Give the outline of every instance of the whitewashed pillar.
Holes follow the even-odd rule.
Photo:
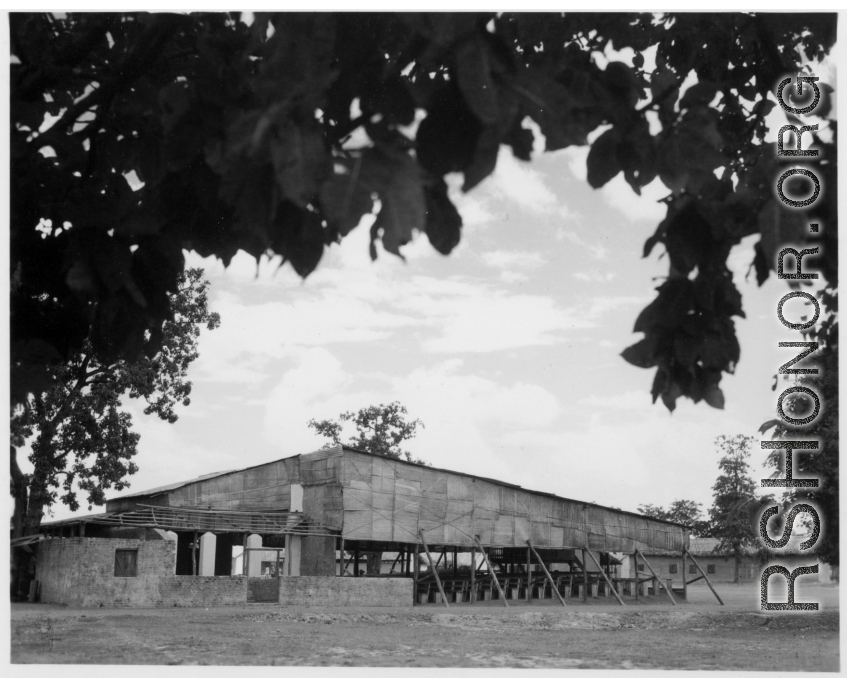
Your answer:
[[[217,539],[213,533],[207,532],[200,537],[199,560],[198,572],[199,576],[214,576],[215,570],[216,543]]]
[[[284,576],[300,576],[300,570],[302,543],[302,537],[298,535],[286,535],[286,544]],[[303,486],[300,484],[292,484],[290,498],[290,511],[295,512],[303,512]]]
[[[247,559],[248,577],[258,577],[262,575],[261,568],[262,554],[257,551],[245,551],[245,556]],[[261,535],[251,534],[247,540],[247,548],[252,549],[261,548],[263,544]]]
[[[300,554],[302,550],[302,537],[295,534],[287,534],[285,537],[285,566],[282,571],[283,577],[300,577]],[[303,513],[303,486],[298,483],[291,483],[291,503],[288,510],[294,512],[299,513]]]

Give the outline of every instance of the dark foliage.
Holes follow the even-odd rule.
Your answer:
[[[314,271],[323,253],[380,204],[370,236],[396,255],[416,232],[425,233],[438,252],[449,253],[460,240],[462,221],[445,190],[444,174],[461,171],[467,191],[493,172],[501,144],[528,161],[534,134],[521,123],[528,117],[539,125],[549,151],[586,143],[588,134],[606,125],[588,155],[588,181],[598,188],[621,172],[635,192],[658,176],[668,188],[667,215],[645,246],[645,256],[661,243],[669,255],[669,276],[634,326],[645,337],[622,354],[631,364],[656,370],[651,393],[672,410],[680,396],[722,407],[719,381],[740,359],[732,317],[743,317],[741,298],[726,266],[727,253],[746,235],[761,234],[755,268],[760,282],[768,275],[781,242],[804,242],[808,218],[827,224],[817,240],[828,248],[821,270],[831,290],[837,285],[835,190],[827,191],[802,218],[786,218],[772,191],[779,167],[774,147],[763,143],[766,115],[774,104],[767,97],[780,78],[825,55],[835,42],[835,14],[375,14],[368,13],[256,14],[250,26],[237,14],[11,14],[11,156],[12,401],[21,402],[50,383],[46,368],[75,356],[87,341],[103,363],[157,353],[186,248],[229,262],[236,252],[281,254],[303,277]],[[610,44],[637,52],[632,66],[616,61],[601,70],[590,55]],[[833,188],[835,144],[814,140],[824,159],[815,165]],[[373,143],[358,151],[343,148],[348,135],[361,126]],[[656,69],[645,73],[643,51],[656,46]],[[413,136],[405,130],[419,109],[427,114]],[[680,96],[680,84],[693,70],[700,82]],[[133,191],[125,176],[138,176],[144,187]],[[651,134],[650,115],[661,125]],[[826,93],[818,114],[829,108]],[[350,114],[355,99],[362,113]]]
[[[17,467],[14,449],[22,447],[32,438],[29,459],[35,469],[12,489],[16,499],[14,523],[21,534],[36,533],[45,511],[58,500],[74,510],[80,507],[79,491],[83,492],[89,505],[103,505],[107,488],[122,490],[130,485],[127,478],[138,470],[133,461],[140,436],[132,431],[131,415],[121,409],[122,398],[143,398],[147,404],[144,411],[171,423],[177,421],[176,406],[190,404],[191,382],[187,380],[188,367],[198,356],[198,341],[201,328],[215,329],[220,321],[218,314],[208,311],[207,294],[208,284],[201,269],[188,269],[177,276],[177,291],[169,298],[173,317],[164,323],[157,353],[132,362],[120,359],[104,363],[86,340],[79,352],[66,362],[49,368],[50,385],[13,410],[11,420],[13,478]]]

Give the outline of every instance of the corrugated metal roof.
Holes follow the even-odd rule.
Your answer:
[[[143,491],[130,494],[123,494],[115,499],[123,499],[154,495],[159,494],[180,488],[193,483],[223,475],[236,472],[244,469],[236,469],[206,474],[193,479],[158,487]]]
[[[588,506],[642,518],[646,518],[652,521],[683,527],[688,527],[680,523],[649,517],[639,513],[606,506],[587,501],[568,498],[551,493],[528,489],[521,486],[500,480],[433,466],[427,466],[433,470],[481,480],[487,482],[505,487],[527,491],[537,495],[570,501]],[[240,469],[231,470],[208,474],[197,478],[127,495],[120,495],[109,501],[150,496],[174,490],[199,481],[229,474],[241,472],[273,463],[281,460],[272,460]],[[338,445],[331,448],[322,448],[313,452],[330,449],[341,451],[346,450],[352,452],[377,457],[381,456],[345,445]],[[419,466],[418,464],[401,459],[396,459],[392,461],[411,466]],[[284,459],[293,458],[306,455],[293,455]]]

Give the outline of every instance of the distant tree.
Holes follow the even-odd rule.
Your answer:
[[[19,535],[37,533],[45,511],[58,499],[74,511],[80,507],[78,492],[84,492],[89,505],[102,505],[108,488],[125,489],[129,484],[126,478],[138,470],[133,461],[140,435],[132,431],[131,415],[121,410],[122,397],[143,398],[147,403],[144,414],[154,414],[171,424],[177,420],[176,406],[189,406],[192,383],[187,378],[188,367],[198,356],[198,341],[201,325],[211,330],[219,326],[219,315],[208,310],[208,284],[201,269],[188,269],[179,275],[177,292],[169,299],[173,317],[164,324],[156,352],[132,362],[120,359],[110,363],[101,361],[86,341],[73,359],[51,369],[52,386],[31,396],[25,403],[13,409],[11,419],[13,492],[16,496],[14,524]],[[21,473],[16,460],[16,449],[24,446],[32,438],[30,460],[35,469],[27,476]]]
[[[424,460],[416,459],[407,451],[402,450],[400,446],[403,442],[414,437],[418,426],[425,427],[421,420],[406,421],[407,408],[396,401],[386,405],[381,404],[360,409],[356,414],[349,412],[341,413],[336,421],[328,419],[317,421],[313,419],[308,422],[309,427],[330,440],[324,447],[329,447],[342,444],[370,453],[395,459],[401,459],[421,465],[425,464]],[[367,574],[377,574],[381,571],[382,551],[363,552],[367,562]],[[344,422],[353,422],[358,433],[345,443],[341,439]]]
[[[638,511],[647,516],[678,523],[688,526],[692,535],[697,536],[708,536],[709,528],[709,522],[701,519],[701,504],[693,501],[680,499],[673,501],[667,509],[650,504],[638,506]]]
[[[763,500],[756,495],[757,484],[750,475],[749,459],[751,447],[759,442],[753,437],[740,434],[732,437],[721,435],[716,438],[715,443],[719,453],[723,455],[719,462],[720,473],[713,487],[713,504],[709,511],[710,523],[710,535],[720,540],[719,548],[731,550],[735,559],[734,582],[738,584],[742,559],[751,549],[758,550],[758,535],[752,515],[757,513]]]
[[[413,458],[410,452],[401,449],[400,445],[405,441],[415,437],[418,426],[425,428],[421,419],[406,421],[407,408],[396,401],[386,405],[381,404],[360,409],[357,413],[347,412],[341,413],[336,421],[328,419],[317,421],[313,419],[308,422],[308,426],[331,441],[326,447],[343,444],[374,454],[408,461],[419,464],[425,464],[422,460]],[[343,443],[341,436],[345,421],[355,424],[357,434]]]

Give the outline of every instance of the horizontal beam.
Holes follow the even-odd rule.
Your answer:
[[[289,534],[305,536],[336,536],[336,532],[322,525],[312,523],[305,514],[297,512],[255,512],[219,511],[193,508],[149,506],[138,505],[139,510],[90,517],[86,522],[95,524],[122,527],[153,528],[180,531],[195,531],[224,533],[233,532],[272,534]]]

